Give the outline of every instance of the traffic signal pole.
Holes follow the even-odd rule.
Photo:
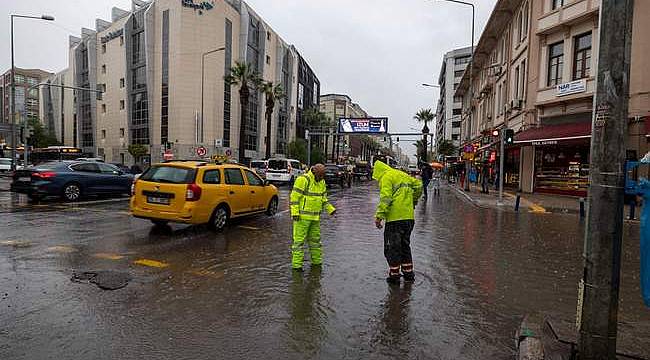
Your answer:
[[[633,0],[602,0],[600,6],[599,47],[597,81],[593,112],[588,217],[584,243],[584,269],[578,302],[579,343],[579,359],[616,359],[617,326],[620,278],[625,175],[625,160],[629,97],[629,79],[633,10]]]
[[[499,192],[498,205],[503,205],[503,196],[504,174],[504,167],[506,132],[506,128],[500,130],[500,134],[499,138],[500,142],[500,147],[499,176],[498,174],[499,180]]]

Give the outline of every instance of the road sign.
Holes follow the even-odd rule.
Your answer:
[[[232,156],[232,151],[231,149],[227,149],[225,152],[226,156]]]
[[[196,149],[196,153],[199,157],[203,157],[207,155],[207,149],[205,147],[201,146],[200,146]]]
[[[163,155],[163,159],[167,161],[172,160],[174,156],[172,151],[170,150],[166,150]]]

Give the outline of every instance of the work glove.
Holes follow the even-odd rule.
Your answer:
[[[300,217],[299,215],[296,215],[292,216],[293,221],[300,221]]]
[[[382,229],[383,227],[382,223],[382,219],[376,218],[375,221],[375,225],[378,229]]]

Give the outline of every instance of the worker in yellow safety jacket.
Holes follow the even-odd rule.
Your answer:
[[[321,164],[316,164],[310,171],[298,177],[295,181],[290,197],[290,206],[293,223],[292,266],[294,270],[301,271],[304,259],[304,244],[307,239],[312,265],[318,266],[322,265],[322,246],[320,236],[320,214],[324,208],[330,215],[334,215],[336,208],[328,202],[324,178],[325,174],[325,166]]]
[[[380,229],[383,227],[382,222],[386,221],[384,235],[384,254],[389,266],[389,275],[386,280],[390,283],[400,283],[400,268],[405,281],[414,281],[413,263],[410,245],[410,236],[414,226],[414,207],[422,194],[423,186],[421,181],[399,170],[394,169],[380,161],[375,161],[373,171],[373,178],[379,182],[380,192],[380,200],[375,215],[375,226]]]

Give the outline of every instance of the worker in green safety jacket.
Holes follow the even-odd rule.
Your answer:
[[[324,178],[325,174],[325,166],[321,164],[316,164],[310,171],[296,179],[290,196],[290,206],[293,223],[292,266],[293,270],[302,271],[304,256],[304,244],[307,239],[312,265],[318,266],[322,265],[322,248],[320,236],[320,214],[324,208],[330,215],[334,215],[336,208],[328,202]]]
[[[380,192],[380,200],[375,215],[375,224],[380,230],[383,226],[381,222],[386,221],[384,235],[384,254],[389,266],[389,275],[386,280],[390,283],[399,283],[401,271],[405,281],[414,281],[413,264],[410,245],[410,236],[414,226],[414,207],[422,194],[423,186],[421,181],[401,171],[392,168],[381,161],[374,162],[373,178],[379,182]]]

